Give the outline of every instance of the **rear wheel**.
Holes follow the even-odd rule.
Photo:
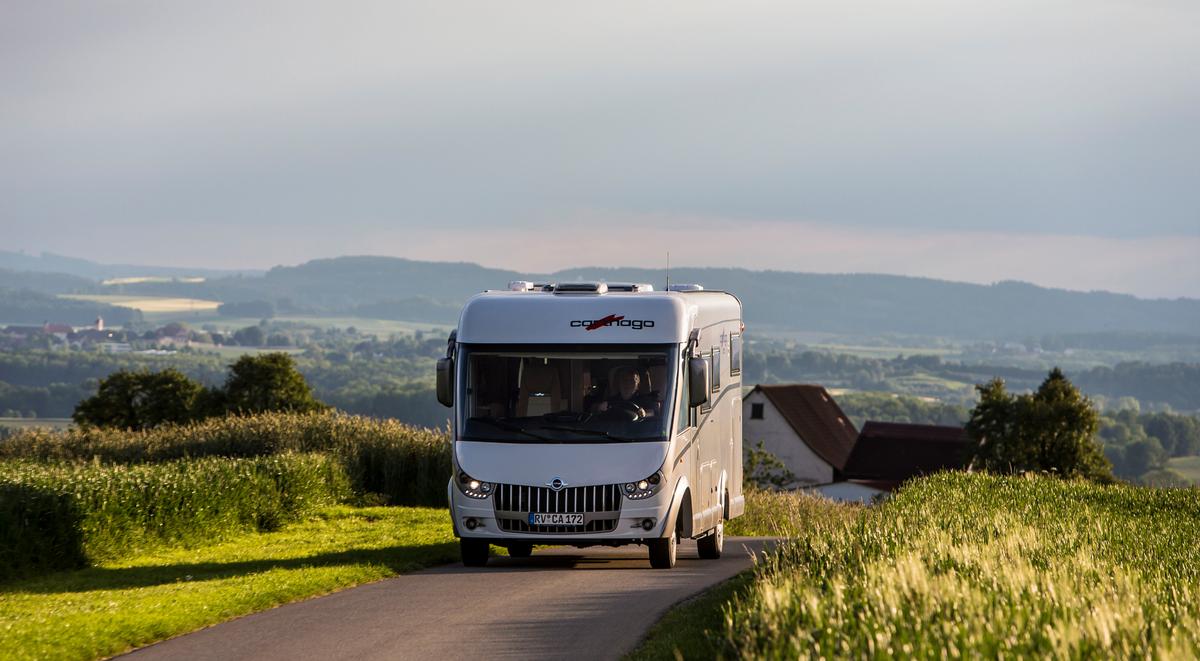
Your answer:
[[[705,559],[719,559],[723,552],[723,520],[716,527],[709,535],[697,540],[697,546],[699,557]]]
[[[649,541],[649,556],[651,567],[658,569],[670,569],[676,565],[679,535],[677,529],[667,538],[656,539]]]
[[[486,566],[488,560],[489,550],[489,545],[486,540],[471,539],[463,538],[460,541],[460,548],[462,560],[464,566],[473,567],[479,567]]]
[[[533,549],[532,543],[524,542],[509,543],[507,546],[508,553],[510,557],[519,558],[526,558],[530,557]]]

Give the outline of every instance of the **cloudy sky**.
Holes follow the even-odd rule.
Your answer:
[[[465,261],[535,272],[589,264],[647,266],[683,264],[830,272],[885,272],[984,282],[1011,278],[1073,289],[1105,289],[1142,295],[1200,297],[1200,4],[1192,0],[1010,0],[989,3],[931,0],[779,2],[451,2],[308,3],[56,2],[19,0],[0,4],[0,227],[3,249],[56,252],[103,261],[222,267],[266,267],[347,253]]]

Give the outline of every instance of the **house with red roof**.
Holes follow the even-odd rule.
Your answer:
[[[751,449],[760,442],[796,476],[796,482],[789,486],[808,488],[829,498],[841,501],[871,502],[895,490],[907,479],[940,471],[965,468],[970,441],[963,427],[867,421],[860,433],[824,387],[810,384],[757,385],[743,400],[743,443]]]
[[[763,448],[779,459],[796,477],[796,487],[828,484],[838,480],[859,435],[853,424],[824,387],[810,384],[787,384],[765,385],[759,384],[743,398],[743,442],[745,447],[752,448],[762,441]]]
[[[896,490],[906,480],[947,470],[961,470],[966,468],[966,460],[971,442],[964,427],[866,421],[842,472],[843,481],[817,489],[823,494],[835,500],[869,502]]]

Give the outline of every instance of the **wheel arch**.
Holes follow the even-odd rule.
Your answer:
[[[682,525],[681,538],[687,538],[693,535],[693,514],[691,490],[686,478],[682,476],[676,486],[669,515],[661,531],[663,536],[670,534],[678,525]]]

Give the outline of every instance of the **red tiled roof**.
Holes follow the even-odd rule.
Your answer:
[[[868,421],[864,426],[843,471],[846,478],[877,480],[902,480],[947,469],[959,469],[965,467],[965,457],[970,441],[963,427],[925,425]]]
[[[800,438],[819,456],[837,470],[843,469],[858,436],[855,427],[826,389],[820,385],[796,384],[760,385],[751,392],[761,391],[780,413]]]

